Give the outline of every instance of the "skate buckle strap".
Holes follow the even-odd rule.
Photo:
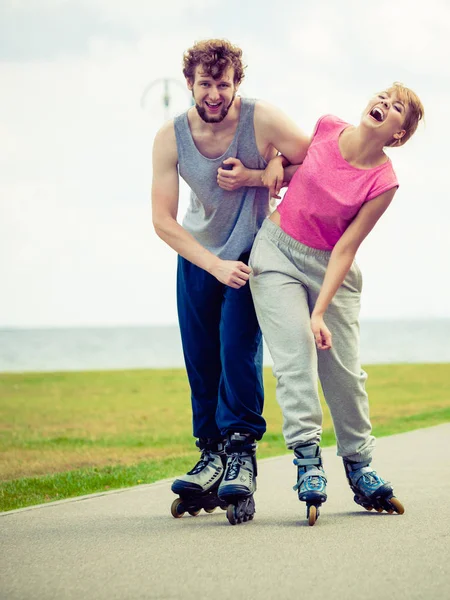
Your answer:
[[[364,461],[357,462],[349,461],[344,459],[346,466],[350,468],[351,471],[357,471],[364,468],[370,468],[369,466],[372,461],[372,458],[371,458]]]
[[[365,466],[357,471],[353,472],[351,478],[356,486],[359,482],[362,479],[371,484],[376,483],[380,483],[380,485],[384,483],[389,483],[384,481],[370,466]]]
[[[352,476],[358,480],[362,477],[367,476],[374,478],[373,477],[377,478],[378,477],[376,473],[373,469],[368,466],[364,467],[360,469],[352,472]]]
[[[294,458],[293,460],[293,464],[297,466],[321,466],[322,462],[320,457],[313,457],[309,458]]]
[[[293,486],[293,490],[298,490],[305,480],[308,479],[314,480],[315,479],[319,479],[326,485],[327,481],[326,477],[323,471],[316,469],[312,469],[307,471],[298,479],[297,483]]]
[[[235,452],[248,455],[252,455],[256,452],[257,444],[255,443],[251,444],[248,444],[240,446],[232,447],[232,452],[235,453]]]
[[[225,440],[206,438],[200,438],[194,443],[200,451],[207,450],[216,454],[223,453],[225,448]]]
[[[230,455],[237,453],[247,455],[254,455],[256,451],[257,447],[257,442],[252,443],[234,444],[226,444],[225,449],[227,454]]]

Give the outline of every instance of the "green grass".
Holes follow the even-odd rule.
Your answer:
[[[9,374],[0,376],[0,510],[7,510],[60,499],[152,482],[185,472],[198,456],[191,434],[191,415],[188,383],[183,369],[67,373]],[[372,422],[375,436],[389,435],[450,421],[450,364],[427,365],[392,365],[367,367]],[[265,369],[266,400],[264,413],[268,427],[267,433],[259,444],[258,454],[260,458],[286,453],[281,431],[281,412],[275,400],[275,383],[270,370]],[[328,410],[324,404],[324,423],[323,446],[336,444]]]

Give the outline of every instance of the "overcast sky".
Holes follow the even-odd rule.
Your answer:
[[[362,318],[450,318],[450,209],[448,141],[450,137],[450,79],[447,61],[450,54],[450,3],[444,0],[430,0],[414,8],[409,0],[367,2],[339,0],[305,1],[230,0],[220,5],[203,0],[172,0],[156,3],[143,0],[0,0],[0,326],[33,326],[159,324],[176,323],[175,288],[176,254],[155,235],[151,222],[150,193],[152,175],[151,154],[154,135],[165,119],[190,106],[181,71],[182,52],[197,40],[221,36],[243,47],[247,68],[241,94],[264,99],[280,107],[309,134],[321,114],[334,113],[356,125],[370,95],[398,80],[415,89],[425,105],[426,122],[404,148],[389,151],[401,185],[393,203],[359,251],[357,259],[364,276]],[[163,110],[163,78],[169,79],[170,111]],[[181,187],[180,220],[186,209],[188,194],[186,186]]]

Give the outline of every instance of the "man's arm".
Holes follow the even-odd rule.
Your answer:
[[[297,125],[279,109],[266,102],[258,101],[255,105],[255,113],[254,120],[256,141],[259,152],[268,162],[279,152],[285,157],[284,163],[279,165],[282,173],[282,167],[289,165],[297,166],[302,163],[311,141]],[[277,197],[283,181],[283,175],[280,176],[280,181],[271,185],[261,179],[264,170],[249,169],[237,158],[229,158],[224,163],[232,165],[233,169],[230,171],[219,168],[217,180],[219,186],[226,190],[234,190],[243,186],[254,186],[258,187],[262,185],[269,187],[272,196]],[[295,171],[295,167],[285,174],[285,181],[289,181]]]
[[[274,148],[284,156],[291,165],[298,165],[302,163],[306,155],[308,149],[312,139],[304,133],[285,113],[276,107],[266,102],[258,101],[255,106],[255,131],[257,143],[261,153],[269,161],[273,156],[272,149]]]
[[[255,130],[258,145],[262,147],[262,151],[268,153],[267,159],[269,163],[261,178],[264,185],[269,188],[270,195],[275,198],[280,198],[279,193],[281,188],[289,182],[299,165],[303,162],[311,142],[311,138],[304,133],[296,124],[279,109],[265,102],[258,102],[255,107]],[[274,158],[271,150],[275,148],[280,154]]]
[[[153,149],[152,215],[154,228],[157,235],[179,254],[191,262],[210,273],[221,282],[233,288],[240,288],[248,282],[250,268],[241,261],[228,261],[222,260],[206,249],[177,222],[177,217],[179,198],[179,179],[177,166],[178,160],[175,135],[173,122],[169,122],[160,129],[155,138]]]
[[[228,170],[221,167],[218,169],[217,182],[221,188],[227,191],[233,191],[243,186],[250,187],[263,187],[262,174],[264,171],[260,169],[253,169],[247,168],[238,158],[230,157],[224,161],[223,165],[228,165]]]

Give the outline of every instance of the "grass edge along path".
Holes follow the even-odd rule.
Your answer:
[[[40,462],[40,473],[33,474],[32,470],[14,476],[14,468],[10,469],[11,477],[5,476],[0,483],[0,512],[34,505],[155,482],[185,473],[199,458],[190,433],[190,407],[187,401],[189,390],[185,371],[179,370],[141,370],[113,372],[94,372],[7,374],[0,379],[0,412],[2,424],[0,451],[6,464],[25,464],[32,457]],[[374,436],[379,437],[450,422],[450,364],[393,364],[368,366],[369,378],[367,388],[369,393]],[[275,400],[275,382],[269,368],[264,368],[266,396],[264,413],[269,429],[259,444],[258,459],[286,454],[281,428],[281,412]],[[335,445],[335,440],[328,409],[323,402],[324,415],[323,447]],[[83,462],[68,469],[62,466],[81,456]],[[152,449],[153,455],[144,456],[147,449]]]
[[[87,468],[38,477],[17,479],[0,484],[0,508],[2,512],[49,502],[145,484],[149,484],[184,473],[191,467],[198,454],[189,454],[183,457],[177,457],[153,461],[144,461],[132,466],[119,465],[100,468]],[[431,415],[427,412],[394,420],[387,425],[374,427],[373,434],[378,437],[434,426],[450,420],[450,410],[445,409]],[[335,446],[334,432],[324,431],[321,447]],[[288,451],[282,452],[277,448],[274,453],[264,451],[263,456],[258,455],[259,459],[287,454]]]

